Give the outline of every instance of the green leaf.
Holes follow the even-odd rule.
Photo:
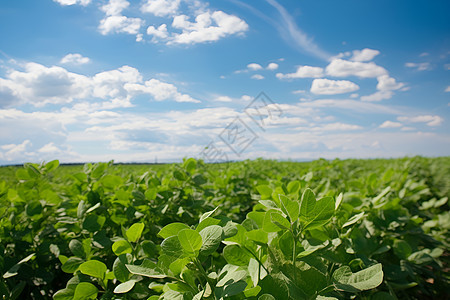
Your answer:
[[[83,223],[83,229],[85,229],[92,233],[100,230],[104,224],[106,220],[107,219],[103,216],[95,215],[96,214],[91,214],[86,217]]]
[[[119,240],[113,243],[115,244],[112,245],[112,249],[114,253],[118,256],[122,254],[131,253],[132,253],[132,248],[128,241],[124,240]]]
[[[282,229],[289,230],[291,224],[290,223],[287,219],[280,214],[276,213],[272,213],[270,214],[271,220],[272,222],[280,228]]]
[[[133,289],[137,280],[133,279],[130,280],[125,282],[124,282],[120,284],[114,289],[114,293],[126,293]]]
[[[311,229],[316,227],[320,227],[324,225],[331,220],[335,210],[335,205],[333,197],[325,197],[316,201],[315,196],[311,189],[307,188],[304,192],[301,199],[300,206],[300,220],[303,225],[303,229]]]
[[[83,259],[76,257],[71,257],[62,265],[61,270],[67,273],[74,273],[78,268],[84,261]]]
[[[355,215],[350,218],[347,222],[342,225],[342,228],[344,228],[353,224],[354,224],[364,217],[365,213],[363,212],[360,213]]]
[[[352,274],[350,267],[344,266],[336,270],[333,274],[333,280],[337,289],[350,292],[356,292],[375,288],[381,284],[383,280],[383,275],[382,266],[380,263]]]
[[[218,205],[214,210],[204,213],[200,218],[199,223],[200,223],[207,218],[214,214],[218,208]]]
[[[137,242],[141,236],[142,233],[144,228],[144,224],[142,223],[134,223],[126,232],[126,236],[129,242]]]
[[[294,243],[294,239],[291,232],[290,231],[286,231],[279,239],[279,241],[278,241],[280,249],[285,256],[287,258],[292,259],[293,247]]]
[[[86,254],[84,250],[83,244],[79,241],[74,239],[72,240],[71,240],[69,244],[69,248],[73,254],[74,255],[81,258],[86,258]]]
[[[335,209],[336,211],[339,207],[343,199],[343,193],[341,192],[336,199],[335,205]]]
[[[56,292],[53,296],[53,300],[72,300],[74,295],[75,290],[66,288],[61,290],[60,290]]]
[[[95,299],[97,298],[98,290],[93,284],[86,282],[80,282],[76,287],[74,295],[73,300],[80,300]]]
[[[202,238],[200,234],[196,231],[191,229],[182,229],[178,234],[178,238],[183,249],[189,253],[194,253],[197,251],[199,251],[202,246]]]
[[[142,266],[131,265],[127,264],[126,266],[130,273],[137,275],[139,275],[152,278],[159,278],[159,279],[168,277],[167,275],[160,272],[157,268],[155,264],[152,265],[151,263],[147,262],[144,266],[144,262]]]
[[[281,204],[281,208],[285,214],[289,216],[290,220],[292,223],[296,221],[298,219],[300,211],[300,206],[299,202],[294,200],[290,200],[287,196],[283,195],[279,195],[279,199]]]
[[[163,254],[176,258],[180,257],[183,253],[183,247],[182,247],[180,242],[178,236],[171,236],[167,238],[161,243],[161,249]]]
[[[223,231],[221,227],[217,225],[213,225],[205,228],[200,231],[200,235],[203,241],[200,250],[200,254],[204,256],[207,256],[211,254],[216,251],[224,237]]]
[[[412,249],[410,245],[405,241],[403,240],[395,240],[394,245],[393,243],[393,248],[395,255],[401,259],[407,259],[412,253]]]
[[[50,172],[57,168],[59,166],[59,162],[58,160],[55,160],[51,161],[45,164],[45,168],[47,172]]]
[[[161,238],[165,239],[172,236],[176,236],[178,233],[180,231],[184,229],[189,229],[189,226],[185,224],[181,223],[171,223],[162,228],[158,234],[158,236],[163,237]]]
[[[262,295],[257,299],[260,300],[276,300],[272,295],[268,294],[264,294]]]
[[[246,233],[247,238],[251,240],[260,244],[267,244],[268,242],[268,236],[267,232],[266,232],[261,229],[256,229],[258,230],[254,230],[247,232]]]
[[[14,276],[18,274],[18,271],[22,264],[29,261],[30,260],[35,257],[35,253],[29,255],[14,265],[4,274],[3,273],[3,278],[9,278]]]
[[[265,185],[260,185],[256,187],[257,191],[259,192],[262,197],[262,198],[266,198],[266,199],[270,198],[272,194],[272,190],[269,186]]]
[[[99,261],[95,260],[92,260],[85,262],[79,266],[79,269],[83,274],[91,276],[96,278],[103,279],[105,275],[107,270],[107,266],[103,263]]]
[[[251,257],[250,257],[249,253],[238,245],[234,244],[230,244],[232,245],[227,245],[223,250],[223,255],[225,259],[228,263],[232,265],[243,266],[247,266],[249,262]]]
[[[131,263],[132,259],[132,255],[130,254],[123,254],[116,258],[114,262],[113,267],[113,271],[115,278],[121,282],[125,282],[129,280],[130,273],[126,267],[126,263],[127,264]]]
[[[280,211],[279,210],[271,209],[264,214],[264,217],[262,229],[266,232],[277,232],[283,229],[281,228],[275,224],[273,223],[271,215],[273,214],[277,214],[283,218]]]
[[[295,180],[296,181],[292,181],[287,185],[287,189],[289,193],[290,194],[297,194],[300,189],[301,185],[299,181]]]

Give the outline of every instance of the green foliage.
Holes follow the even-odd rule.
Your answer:
[[[449,284],[449,248],[450,213],[448,209],[450,159],[446,158],[426,158],[416,157],[392,160],[319,160],[308,163],[278,162],[260,160],[208,165],[190,158],[177,165],[149,166],[119,166],[112,162],[60,167],[58,161],[39,164],[25,164],[23,168],[7,169],[0,178],[0,299],[156,299],[371,299],[445,299]]]

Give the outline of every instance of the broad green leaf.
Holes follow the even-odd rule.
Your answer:
[[[113,271],[115,278],[121,282],[125,282],[129,280],[130,274],[130,273],[126,267],[126,263],[127,264],[131,263],[132,259],[132,255],[130,254],[123,254],[116,258],[114,262],[113,267]]]
[[[162,228],[158,234],[158,236],[163,237],[161,238],[165,239],[172,236],[176,236],[180,230],[181,231],[183,229],[189,229],[189,226],[185,224],[181,223],[171,223]]]
[[[86,262],[85,262],[79,266],[79,269],[83,274],[91,276],[97,278],[104,279],[107,270],[107,266],[103,263],[99,261],[95,260],[91,260]]]
[[[291,225],[289,221],[284,217],[280,214],[276,213],[270,213],[271,221],[280,228],[285,230],[289,230]]]
[[[132,253],[132,248],[128,241],[124,240],[119,240],[113,243],[115,244],[112,245],[112,249],[114,253],[118,256],[122,254],[131,253]]]
[[[182,229],[178,234],[178,238],[183,249],[189,253],[194,253],[197,251],[199,251],[202,245],[202,238],[200,234],[196,231],[191,229]]]
[[[246,233],[247,238],[251,240],[260,244],[267,244],[268,242],[268,236],[267,232],[266,232],[261,229],[256,229],[258,230],[254,230],[247,232]]]
[[[161,243],[161,249],[163,254],[176,258],[177,258],[183,254],[183,247],[182,247],[180,242],[178,236],[171,236],[167,238]]]
[[[292,181],[287,185],[287,189],[289,193],[290,194],[297,194],[300,189],[301,185],[299,181],[295,180],[296,181]]]
[[[126,232],[126,236],[129,242],[137,242],[141,236],[142,233],[144,228],[144,224],[142,223],[134,223]]]
[[[277,214],[281,217],[284,218],[279,210],[278,210],[271,209],[267,211],[264,216],[263,225],[262,229],[266,232],[277,232],[282,230],[283,228],[280,227],[275,224],[272,220],[272,214]]]
[[[342,225],[342,228],[344,228],[351,225],[356,223],[361,219],[364,217],[365,213],[363,212],[360,213],[355,215],[350,218],[347,222]]]
[[[300,211],[300,204],[298,201],[294,200],[290,200],[287,196],[283,195],[279,195],[279,199],[281,204],[281,208],[285,214],[289,216],[290,220],[292,223],[296,221],[298,219]]]
[[[204,256],[207,256],[211,254],[216,251],[224,237],[222,227],[221,227],[217,225],[211,225],[201,230],[199,233],[203,241],[200,250],[200,254]]]
[[[401,259],[407,259],[412,253],[412,249],[410,245],[406,241],[402,240],[395,240],[394,245],[393,243],[393,248],[395,255]]]
[[[69,244],[69,248],[73,254],[74,255],[81,258],[86,258],[86,254],[84,250],[83,244],[79,241],[75,239],[72,239]]]
[[[261,295],[258,299],[259,300],[277,300],[270,294],[265,294]]]
[[[270,198],[272,194],[272,190],[269,186],[265,185],[260,185],[256,187],[257,191],[259,192],[262,197],[262,198],[266,198],[266,199]]]
[[[257,225],[259,229],[263,228],[265,213],[266,212],[257,212],[253,211],[247,214],[247,218],[253,220]]]
[[[335,205],[333,197],[325,197],[316,201],[314,193],[310,189],[306,189],[302,196],[300,204],[300,220],[303,225],[303,229],[310,229],[322,226],[329,222],[334,213],[335,209]]]
[[[290,231],[286,231],[279,239],[278,241],[279,247],[282,252],[285,256],[287,258],[288,258],[292,260],[293,251],[294,239],[292,234]]]
[[[212,225],[218,225],[220,222],[220,220],[213,218],[207,217],[200,222],[195,230],[198,232],[199,232],[205,228]]]
[[[84,261],[83,259],[76,257],[71,257],[62,265],[61,270],[67,273],[74,273],[78,268]]]
[[[72,300],[74,295],[75,290],[66,288],[61,290],[60,290],[56,292],[53,296],[53,300]]]
[[[159,278],[159,279],[168,277],[167,275],[160,272],[155,265],[152,267],[141,266],[131,265],[127,264],[126,266],[130,273],[147,277],[154,278]]]
[[[381,264],[377,264],[372,266],[355,273],[352,273],[350,267],[344,266],[336,270],[333,274],[333,278],[335,285],[337,289],[350,292],[354,292],[371,289],[375,288],[382,283],[383,279],[383,273]]]
[[[126,293],[133,289],[137,280],[133,279],[130,280],[125,282],[124,282],[120,284],[114,289],[114,293]]]
[[[76,287],[74,295],[73,300],[80,300],[95,299],[97,298],[98,290],[93,284],[86,282],[80,282]]]
[[[169,269],[176,275],[178,275],[182,272],[184,267],[190,262],[191,262],[191,258],[187,257],[183,258],[176,259],[175,261],[174,261],[169,265]]]
[[[120,186],[123,182],[123,181],[122,177],[116,175],[112,175],[108,174],[108,175],[103,176],[101,180],[103,186],[110,189],[115,189]]]
[[[14,265],[4,274],[3,273],[3,278],[9,278],[14,276],[18,274],[18,271],[20,267],[22,264],[27,262],[30,260],[35,257],[35,253],[29,255]]]
[[[255,297],[258,295],[261,290],[261,287],[257,286],[249,288],[248,285],[244,292],[244,296],[248,298]]]
[[[230,245],[227,245],[223,250],[223,255],[225,259],[228,263],[232,265],[243,266],[247,266],[249,262],[251,257],[250,257],[249,253],[238,245],[234,244]]]
[[[45,168],[47,172],[50,172],[57,168],[59,166],[59,162],[58,160],[55,160],[51,161],[45,164]]]
[[[107,219],[103,216],[96,215],[94,214],[89,214],[85,219],[83,223],[83,229],[85,229],[92,233],[100,230],[103,226],[106,220]]]

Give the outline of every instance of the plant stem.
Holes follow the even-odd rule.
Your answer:
[[[293,236],[294,243],[293,244],[293,265],[294,269],[293,269],[294,285],[296,281],[296,237],[292,231],[291,232]]]

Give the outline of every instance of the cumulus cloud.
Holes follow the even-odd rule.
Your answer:
[[[265,77],[259,74],[255,74],[251,76],[251,79],[261,80],[265,78]]]
[[[269,63],[266,68],[267,69],[272,71],[278,69],[279,65],[276,63]]]
[[[353,55],[350,59],[350,60],[358,62],[370,61],[371,60],[376,56],[380,54],[381,53],[377,50],[369,49],[370,48],[366,48],[362,50],[355,50],[353,51]]]
[[[234,100],[231,97],[227,96],[219,96],[217,97],[213,100],[220,102],[231,102]]]
[[[48,67],[35,63],[26,63],[23,71],[13,70],[9,72],[5,78],[0,78],[0,109],[14,105],[30,104],[34,106],[42,106],[49,103],[58,104],[66,104],[71,102],[75,99],[107,99],[114,106],[130,106],[129,102],[136,90],[143,89],[143,92],[150,94],[158,101],[172,99],[179,102],[199,102],[188,95],[179,93],[174,85],[154,79],[149,80],[142,84],[143,80],[142,76],[137,69],[129,66],[123,66],[117,69],[97,73],[91,77],[69,72],[64,68],[57,66]],[[138,88],[133,89],[133,85]]]
[[[328,95],[347,93],[355,91],[359,89],[358,85],[350,81],[344,80],[340,80],[318,79],[314,79],[311,87],[310,91],[315,94]]]
[[[141,7],[142,12],[150,13],[158,17],[171,16],[176,14],[179,8],[181,0],[148,0],[144,2],[144,3]]]
[[[401,116],[397,118],[399,121],[409,123],[426,123],[427,126],[436,126],[440,125],[443,121],[443,118],[439,116],[435,115],[420,115],[418,116]]]
[[[0,146],[0,149],[4,150],[0,152],[0,157],[2,160],[11,161],[16,159],[24,155],[27,156],[26,152],[28,147],[32,145],[31,140],[27,139],[20,144],[9,144]]]
[[[172,27],[178,29],[182,30],[182,33],[174,33],[173,38],[167,43],[172,44],[191,44],[215,41],[226,36],[236,34],[241,34],[248,30],[248,24],[241,19],[235,16],[227,14],[222,11],[215,11],[212,13],[208,11],[197,15],[194,22],[189,21],[189,16],[185,15],[179,15],[173,18]]]
[[[183,94],[178,91],[177,87],[172,84],[166,83],[156,79],[152,79],[145,82],[144,85],[140,84],[125,84],[125,88],[128,92],[133,93],[139,93],[150,94],[154,99],[158,101],[169,100],[173,100],[177,102],[186,102],[199,103],[200,101],[193,98],[187,94]]]
[[[384,75],[377,77],[378,82],[377,87],[378,91],[370,95],[362,96],[361,99],[363,101],[379,101],[389,99],[394,95],[394,90],[404,89],[405,88],[405,84],[400,82],[398,82],[393,78],[388,75]]]
[[[101,7],[101,9],[106,15],[111,16],[116,16],[121,14],[123,10],[127,9],[128,8],[130,4],[128,1],[124,0],[110,0],[109,2]]]
[[[264,68],[259,64],[255,63],[251,63],[247,65],[247,67],[248,69],[254,71],[261,70]]]
[[[402,123],[390,121],[388,120],[384,122],[378,127],[383,128],[396,128],[404,126],[402,124]]]
[[[388,72],[383,67],[379,66],[372,62],[367,63],[363,62],[355,61],[349,61],[341,59],[334,59],[326,68],[326,74],[331,76],[338,77],[342,77],[355,76],[363,78],[375,78],[383,75],[387,75]]]
[[[277,72],[276,77],[280,79],[284,79],[305,78],[318,78],[323,76],[323,68],[318,67],[306,66],[298,66],[297,71],[294,73],[282,74],[284,73],[278,73]]]
[[[84,6],[88,6],[86,5],[90,4],[91,0],[52,0],[55,2],[60,3],[58,4],[66,6],[70,5],[74,5],[78,4]]]
[[[409,63],[405,63],[405,66],[410,68],[414,68],[418,71],[420,71],[431,70],[431,66],[430,63],[426,62],[421,63],[417,63],[407,62]]]
[[[90,60],[88,57],[84,57],[80,54],[76,53],[72,54],[73,53],[69,54],[68,54],[61,59],[60,62],[62,64],[70,64],[77,65],[86,64],[90,62]]]
[[[109,16],[104,19],[100,20],[99,30],[101,34],[106,35],[112,33],[119,33],[138,34],[141,27],[144,23],[143,19],[137,18],[129,18],[125,16],[117,15]]]
[[[167,30],[167,25],[165,24],[163,24],[156,28],[153,26],[149,26],[147,29],[147,34],[153,36],[152,42],[157,42],[159,38],[160,39],[166,39],[169,35],[169,34]]]

